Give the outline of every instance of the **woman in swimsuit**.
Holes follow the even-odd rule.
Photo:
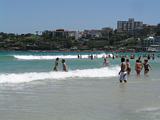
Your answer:
[[[149,67],[150,69],[151,67],[149,64],[147,59],[143,61],[145,62],[143,64],[144,68],[144,72],[145,76],[149,71]]]
[[[138,77],[139,76],[140,76],[141,71],[143,67],[141,61],[140,60],[136,60],[135,69]]]

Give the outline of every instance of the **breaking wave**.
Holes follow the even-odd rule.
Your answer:
[[[14,58],[21,60],[49,60],[58,58],[69,59],[74,59],[78,58],[77,55],[52,55],[54,56],[50,55],[42,56],[43,55],[36,56],[38,55],[34,56],[36,55],[13,55]],[[100,58],[101,58],[107,54],[103,53],[101,54],[93,54],[93,57]],[[87,58],[90,56],[88,55],[81,55],[82,58]],[[109,55],[112,56],[112,54]]]
[[[115,67],[110,68],[106,67],[97,69],[89,69],[79,70],[75,70],[67,72],[39,72],[23,73],[14,73],[4,74],[0,74],[0,83],[22,83],[34,81],[39,80],[57,80],[69,78],[98,78],[109,77],[113,77],[117,76],[119,69],[119,67],[117,66]]]

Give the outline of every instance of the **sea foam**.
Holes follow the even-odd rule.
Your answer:
[[[23,73],[12,73],[4,74],[0,74],[0,83],[22,83],[34,81],[39,80],[57,80],[69,78],[95,78],[112,77],[117,76],[119,69],[119,68],[117,65],[116,67],[112,67],[110,68],[106,67],[97,69],[89,69],[79,70],[75,70],[67,72],[39,72]]]
[[[160,111],[160,107],[149,107],[151,108],[146,108],[135,111],[137,112],[153,112]]]
[[[77,55],[45,55],[47,56],[42,55],[36,56],[38,55],[13,55],[14,58],[21,60],[49,60],[58,58],[69,59],[74,59],[78,58]],[[100,58],[104,57],[105,56],[107,55],[104,53],[100,53],[102,54],[93,54],[93,57]],[[88,58],[90,54],[88,55],[81,55],[83,59],[84,58]],[[112,57],[112,54],[109,55]]]

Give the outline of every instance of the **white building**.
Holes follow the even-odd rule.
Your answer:
[[[93,38],[95,37],[98,38],[102,37],[102,35],[101,30],[84,30],[84,33],[83,34],[87,36],[89,36]]]
[[[159,51],[160,49],[160,37],[153,37],[151,36],[149,37],[145,39],[144,38],[143,45],[141,45],[145,48],[147,49],[145,50],[152,51]]]

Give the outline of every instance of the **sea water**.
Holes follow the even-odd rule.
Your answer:
[[[0,116],[2,120],[160,120],[160,79],[159,75],[160,59],[157,57],[153,60],[148,61],[152,67],[148,76],[144,76],[142,72],[140,77],[137,77],[134,68],[135,60],[130,60],[132,69],[131,75],[128,78],[128,84],[120,84],[118,80],[118,73],[120,69],[120,58],[116,59],[109,58],[110,64],[109,66],[103,66],[103,55],[112,53],[96,52],[32,52],[4,52],[6,51],[0,53]],[[62,58],[64,58],[69,69],[69,72],[63,72],[62,67],[60,62]],[[54,62],[56,57],[60,57],[58,72],[53,71]],[[92,54],[97,57],[99,57],[92,60],[87,57]],[[120,55],[129,55],[132,53],[117,53]],[[141,55],[147,53],[136,53],[136,58]],[[82,59],[77,59],[78,54],[82,55]],[[156,57],[160,53],[155,53]]]

